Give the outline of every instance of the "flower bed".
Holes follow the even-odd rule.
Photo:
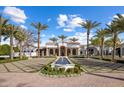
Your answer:
[[[75,67],[74,68],[70,68],[65,71],[65,69],[64,68],[56,69],[58,68],[53,68],[52,69],[51,64],[49,64],[43,67],[42,68],[40,71],[41,74],[47,76],[52,76],[50,77],[55,76],[53,77],[59,76],[57,77],[65,76],[69,77],[72,76],[76,76],[81,74],[82,71],[83,73],[83,71],[79,65],[75,65]]]

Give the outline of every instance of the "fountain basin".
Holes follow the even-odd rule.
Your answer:
[[[64,68],[65,70],[65,71],[70,68],[74,68],[75,67],[75,63],[74,65],[67,57],[58,57],[56,61],[55,62],[51,64],[51,68],[57,68],[59,71],[60,68]]]

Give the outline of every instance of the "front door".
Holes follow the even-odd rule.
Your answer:
[[[63,46],[60,47],[60,52],[61,56],[65,56],[65,47]]]

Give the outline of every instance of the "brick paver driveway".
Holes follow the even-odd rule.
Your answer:
[[[84,59],[75,59],[78,60],[78,63],[85,67],[88,71],[90,73],[84,73],[80,76],[72,77],[54,78],[53,78],[42,76],[37,72],[44,64],[49,63],[47,59],[43,59],[43,58],[41,59],[35,59],[23,61],[10,63],[0,64],[0,86],[9,87],[14,87],[12,86],[21,87],[26,86],[30,87],[34,86],[41,87],[39,86],[51,87],[56,86],[64,87],[62,86],[68,87],[72,86],[73,87],[110,87],[114,86],[119,87],[124,87],[124,66],[123,64],[119,64],[102,62],[97,62],[100,60]]]
[[[40,70],[43,65],[48,63],[52,60],[54,60],[54,58],[45,58],[47,59],[43,58],[35,58],[33,59],[25,60],[17,62],[13,62],[9,63],[0,64],[0,73],[9,73],[7,72],[15,73],[28,72],[28,73],[32,72],[36,72]]]
[[[121,63],[114,63],[100,60],[94,59],[88,58],[90,59],[84,58],[76,58],[71,60],[75,60],[75,62],[83,66],[83,68],[87,70],[88,72],[97,73],[104,73],[102,72],[107,73],[124,73],[124,62],[123,64]]]

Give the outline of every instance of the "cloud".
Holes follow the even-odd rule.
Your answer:
[[[85,45],[87,44],[87,32],[76,32],[75,35],[67,37],[69,38],[67,39],[74,37],[78,39],[78,42],[80,42],[80,44]],[[94,34],[95,33],[91,32],[89,38],[92,39],[90,38],[94,36]]]
[[[42,33],[41,37],[45,37],[47,35],[43,34]]]
[[[27,29],[27,27],[23,25],[20,25],[21,28],[26,29]]]
[[[116,15],[114,15],[113,18],[118,18],[118,16]],[[120,14],[123,16],[124,18],[124,14]]]
[[[63,28],[63,30],[67,32],[71,32],[75,30],[75,28],[80,27],[79,23],[81,22],[85,22],[84,19],[81,18],[80,15],[72,15],[60,14],[57,19],[58,26],[56,27],[59,28]]]
[[[67,28],[62,29],[66,32],[72,32],[74,30],[69,28]]]
[[[49,18],[48,17],[47,22],[50,22],[51,20],[51,18]]]
[[[68,21],[68,19],[67,15],[63,14],[60,14],[58,18],[57,19],[58,24],[59,26],[57,27],[61,27],[60,28],[65,26],[67,21]]]
[[[11,20],[16,23],[25,23],[25,21],[27,18],[24,12],[25,11],[15,7],[5,7],[3,11],[4,14],[10,17]]]
[[[55,37],[54,33],[53,35],[52,33],[51,37]]]

